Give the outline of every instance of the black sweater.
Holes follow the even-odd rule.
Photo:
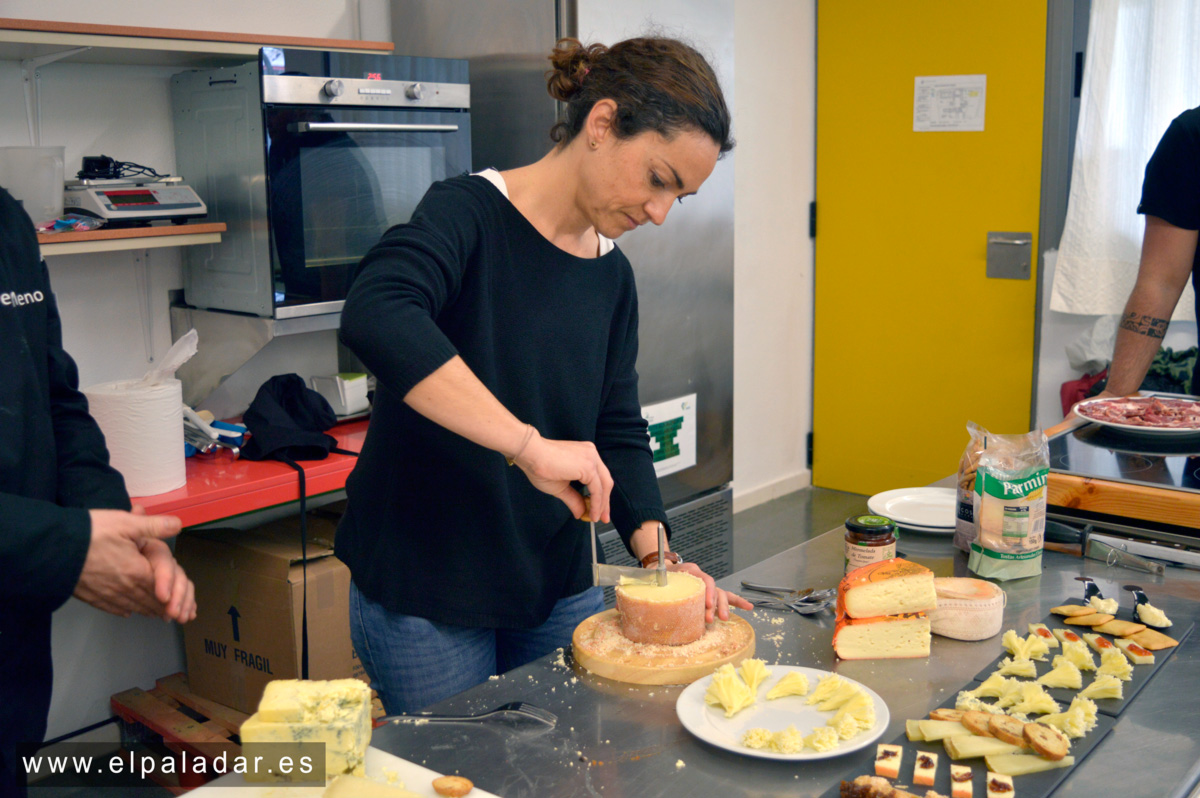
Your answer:
[[[556,601],[591,585],[588,525],[573,519],[562,502],[535,489],[518,468],[508,466],[502,455],[476,445],[415,413],[401,399],[411,388],[457,354],[502,404],[549,439],[593,441],[617,483],[612,496],[612,520],[625,541],[647,519],[666,523],[637,392],[637,301],[632,269],[619,249],[594,259],[574,258],[547,241],[496,188],[483,178],[463,176],[432,185],[409,222],[390,229],[362,261],[343,310],[341,338],[378,378],[372,420],[359,462],[347,482],[348,508],[337,534],[336,554],[349,565],[357,588],[392,611],[465,626],[532,628],[546,620]]]
[[[5,712],[14,712],[22,742],[30,742],[28,729],[44,725],[51,677],[49,643],[50,613],[70,597],[83,567],[90,540],[90,520],[86,508],[130,509],[121,475],[109,466],[103,435],[87,410],[87,401],[79,391],[76,365],[62,347],[60,322],[45,265],[41,262],[34,228],[27,215],[7,192],[0,189],[0,544],[0,694],[0,741],[13,730]]]

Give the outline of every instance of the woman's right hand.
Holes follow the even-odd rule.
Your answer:
[[[589,517],[596,522],[610,522],[609,501],[614,481],[592,442],[554,440],[543,438],[536,432],[514,462],[537,489],[561,500],[577,519],[583,516],[588,507],[583,496],[572,486],[571,482],[579,482],[587,487],[594,514]]]

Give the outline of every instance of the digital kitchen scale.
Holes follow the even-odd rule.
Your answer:
[[[146,224],[155,221],[169,221],[181,225],[191,219],[207,216],[207,207],[193,189],[181,183],[182,178],[175,176],[157,178],[81,179],[66,181],[63,199],[64,211],[78,213],[105,219],[112,226],[126,226]]]

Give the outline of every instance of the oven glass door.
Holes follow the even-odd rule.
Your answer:
[[[269,106],[264,109],[267,127],[268,198],[277,317],[339,311],[353,268],[388,228],[408,220],[431,183],[470,171],[470,114],[456,111],[371,109],[367,110]]]

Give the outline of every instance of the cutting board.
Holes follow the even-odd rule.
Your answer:
[[[573,633],[573,655],[578,663],[596,675],[623,682],[647,685],[689,684],[727,663],[739,664],[744,658],[753,657],[755,649],[755,632],[748,622],[731,611],[729,622],[714,622],[699,641],[682,646],[636,644],[619,636],[619,615],[617,610],[611,609],[592,616],[580,623]],[[597,640],[607,640],[608,644],[600,645]],[[612,645],[613,640],[619,637],[616,646]]]
[[[402,784],[405,789],[427,798],[439,798],[432,787],[433,779],[443,775],[420,765],[375,748],[369,746],[366,758],[367,776],[382,783]],[[241,774],[228,774],[188,793],[195,798],[320,798],[325,787],[303,787],[287,786],[280,783],[248,784]],[[470,793],[471,798],[498,798],[493,794],[476,787]],[[389,783],[389,777],[395,780]]]
[[[1145,520],[1200,529],[1200,493],[1119,482],[1051,471],[1047,479],[1047,501],[1050,506],[1088,511],[1138,520]]]

